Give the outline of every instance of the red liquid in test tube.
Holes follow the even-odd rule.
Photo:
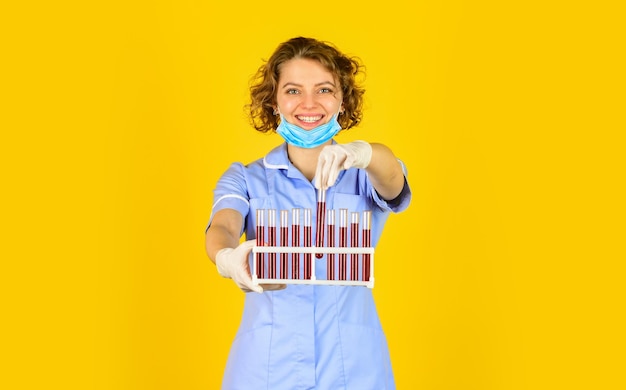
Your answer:
[[[265,209],[256,209],[256,246],[263,246],[265,241],[264,234],[264,219]],[[256,276],[261,279],[264,278],[264,273],[265,253],[256,253]]]
[[[312,238],[311,215],[311,209],[304,209],[304,247],[312,247]],[[304,279],[311,279],[311,273],[312,257],[311,253],[304,253]]]
[[[339,247],[347,248],[348,235],[347,230],[348,232],[347,224],[348,226],[348,209],[340,209],[340,216],[339,239]],[[347,276],[347,253],[339,253],[339,261],[338,280],[346,280]]]
[[[351,235],[350,233],[351,240],[351,247],[355,248],[359,246],[358,240],[359,240],[359,212],[351,212]],[[350,256],[351,259],[350,264],[350,280],[358,280],[358,254],[352,253]]]
[[[288,210],[280,210],[280,218],[281,222],[280,229],[280,245],[284,247],[285,246],[289,246],[288,239],[288,231],[289,227],[288,223]],[[280,253],[280,268],[279,273],[280,279],[288,279],[288,253]]]
[[[300,247],[300,209],[294,208],[292,211],[292,247]],[[292,279],[300,279],[299,264],[300,254],[295,252],[292,255]]]
[[[317,209],[317,215],[316,242],[316,247],[321,248],[324,246],[324,226],[326,210],[326,190],[320,189],[318,190]],[[323,253],[316,253],[315,256],[319,259],[323,257]]]
[[[327,225],[327,237],[328,247],[335,247],[335,210],[330,209],[327,213],[328,214]],[[329,253],[327,256],[327,280],[335,280],[335,271],[334,267],[335,261],[335,254]]]
[[[362,243],[363,247],[371,247],[371,211],[363,211],[362,236]],[[371,259],[371,255],[368,253],[362,255],[362,281],[370,281]]]
[[[268,245],[272,247],[276,246],[276,209],[268,209]],[[276,253],[269,253],[268,278],[272,279],[276,279]]]

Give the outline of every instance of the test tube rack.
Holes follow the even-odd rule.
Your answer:
[[[318,211],[317,237],[313,246],[311,215],[311,209],[295,209],[287,210],[280,210],[277,217],[277,209],[257,209],[256,214],[256,243],[252,250],[253,255],[252,278],[254,284],[299,284],[361,286],[373,288],[374,282],[374,249],[371,245],[371,211],[350,212],[346,209]],[[315,261],[324,261],[325,254],[327,265],[326,278],[320,278],[315,271]],[[339,224],[335,224],[337,211],[339,215]],[[324,233],[326,233],[326,245],[324,246]],[[319,218],[324,218],[321,224]]]

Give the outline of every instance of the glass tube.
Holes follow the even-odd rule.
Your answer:
[[[350,246],[355,248],[359,246],[359,212],[352,212],[350,216],[351,216],[350,242]],[[354,253],[351,253],[350,258],[350,280],[358,280],[359,267],[358,266],[358,254]]]
[[[272,247],[276,246],[276,209],[268,209],[268,245]],[[268,277],[270,279],[276,279],[276,253],[269,252]]]
[[[347,247],[348,237],[348,209],[340,209],[340,216],[339,239],[339,247]],[[338,280],[347,280],[347,253],[339,253],[339,261]]]
[[[264,227],[265,209],[256,209],[256,246],[263,246],[265,239],[264,235],[265,231]],[[265,253],[256,253],[256,276],[260,279],[264,278],[265,258]]]
[[[362,247],[371,247],[371,211],[363,211],[362,232]],[[370,281],[371,263],[371,255],[368,253],[362,255],[362,281]]]
[[[327,210],[327,247],[335,247],[335,209]],[[327,280],[335,280],[335,254],[329,253],[327,256]]]
[[[312,245],[311,209],[307,207],[304,211],[304,247],[311,247]],[[311,275],[312,257],[311,253],[304,253],[304,279],[311,279]]]
[[[291,247],[300,247],[300,209],[294,208],[292,211],[292,242]],[[299,265],[300,259],[300,254],[295,252],[292,255],[292,279],[300,279]]]
[[[317,211],[316,218],[317,216],[316,235],[316,247],[320,248],[324,247],[324,226],[326,210],[326,190],[320,189],[318,191],[317,207]],[[323,257],[323,253],[316,253],[315,257],[319,259]]]
[[[280,210],[280,245],[284,247],[289,246],[288,238],[289,232],[289,223],[288,218],[289,214],[288,210]],[[288,253],[280,253],[280,264],[279,275],[280,279],[288,279],[288,260],[289,256]]]

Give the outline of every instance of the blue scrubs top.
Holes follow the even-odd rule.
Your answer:
[[[269,389],[273,390],[326,389],[372,390],[395,389],[394,381],[386,339],[381,327],[371,289],[360,286],[288,285],[285,290],[246,294],[243,315],[239,329],[231,348],[221,389],[236,390]],[[239,163],[232,164],[219,180],[214,191],[214,201],[211,218],[217,211],[227,208],[239,211],[244,217],[244,229],[247,239],[255,238],[256,209],[275,209],[310,208],[312,212],[312,226],[316,226],[316,191],[313,185],[288,159],[285,142],[264,157],[246,166]],[[351,168],[340,173],[336,184],[327,190],[326,199],[327,209],[346,208],[351,211],[372,210],[371,245],[376,246],[389,213],[402,211],[409,206],[411,192],[406,182],[401,195],[391,204],[381,199],[373,188],[364,169]],[[317,278],[326,278],[326,260],[314,262]]]

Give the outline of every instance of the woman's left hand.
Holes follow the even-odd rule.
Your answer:
[[[356,141],[346,144],[336,144],[327,146],[323,148],[319,156],[314,180],[314,184],[316,188],[324,190],[333,185],[337,179],[340,171],[353,167],[358,168],[367,168],[371,160],[372,154],[372,148],[370,144],[364,141]]]

